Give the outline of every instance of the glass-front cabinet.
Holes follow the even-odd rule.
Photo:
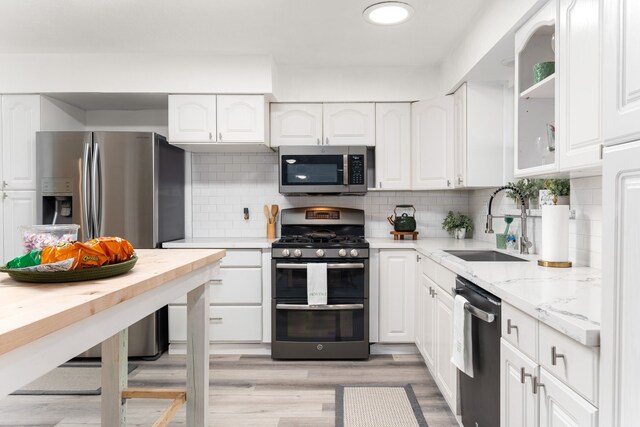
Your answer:
[[[550,1],[516,32],[515,43],[515,150],[515,176],[520,177],[553,174],[558,170],[555,147],[557,102],[556,95],[558,84],[555,71],[556,59],[556,1]]]

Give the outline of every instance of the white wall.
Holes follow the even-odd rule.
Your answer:
[[[96,131],[145,131],[156,132],[166,137],[168,136],[168,114],[167,110],[91,110],[86,112],[86,129]]]
[[[274,97],[280,102],[345,102],[366,101],[377,102],[410,101],[425,99],[437,96],[438,69],[433,67],[310,67],[278,66]]]
[[[483,57],[488,54],[491,50],[505,35],[518,27],[541,6],[548,0],[491,0],[481,10],[473,20],[464,37],[445,59],[442,64],[440,72],[440,87],[442,92],[450,92],[455,89],[464,81],[465,77]]]
[[[347,207],[364,209],[366,214],[366,235],[370,237],[388,237],[392,227],[385,218],[393,213],[396,204],[412,204],[416,207],[418,228],[421,237],[447,237],[441,226],[441,222],[449,210],[468,212],[468,197],[466,191],[377,192],[370,192],[365,196],[337,196],[331,197],[317,196],[285,197],[278,193],[277,162],[277,153],[255,154],[194,154],[192,167],[193,215],[193,237],[266,237],[266,222],[263,212],[264,204],[277,204],[282,208],[319,205]],[[251,220],[243,220],[243,207],[249,207]]]
[[[45,96],[41,96],[41,124],[40,129],[43,131],[81,131],[85,130],[86,116],[86,111],[61,101]]]
[[[569,220],[569,250],[570,260],[577,265],[601,268],[602,222],[602,181],[600,176],[595,177],[571,179],[570,208],[575,211],[575,219]],[[487,234],[483,233],[487,210],[486,204],[493,189],[486,190],[474,190],[469,193],[469,210],[477,227],[472,238],[495,243],[495,234]],[[534,244],[534,251],[539,253],[541,241],[541,217],[530,217],[527,224],[528,228],[528,233]],[[511,199],[506,198],[503,191],[494,200],[492,210],[496,215],[503,215],[506,208],[513,211],[515,204]],[[494,230],[498,233],[503,231],[506,225],[502,219],[495,219],[493,225]],[[519,219],[515,218],[511,226],[510,231],[519,231]]]
[[[245,56],[176,54],[172,55],[144,54],[1,54],[0,59],[0,93],[94,92],[121,93],[271,93],[273,89],[272,60],[270,56],[262,55]]]

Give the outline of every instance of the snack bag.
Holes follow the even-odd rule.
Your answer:
[[[60,245],[47,247],[42,250],[41,260],[41,264],[51,264],[66,260],[72,259],[70,270],[99,267],[103,265],[118,263],[130,259],[134,251],[132,245],[124,239],[116,237],[101,237],[83,243],[79,242],[69,243],[65,243]]]

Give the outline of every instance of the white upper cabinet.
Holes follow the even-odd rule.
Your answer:
[[[604,21],[602,57],[603,70],[602,74],[604,138],[607,144],[613,144],[632,141],[640,139],[640,72],[640,2],[636,0],[604,0]]]
[[[216,113],[216,95],[169,95],[168,100],[168,110],[169,120],[168,124],[169,132],[169,142],[173,143],[188,142],[215,142],[217,138]]]
[[[602,9],[604,0],[559,0],[559,17],[557,26],[559,62],[558,71],[558,121],[556,142],[560,171],[577,170],[601,165],[601,146],[603,139],[601,111],[602,101],[602,25]],[[614,81],[618,74],[610,73],[605,79]]]
[[[457,188],[499,186],[504,184],[504,151],[503,124],[504,96],[502,85],[472,82],[463,84],[453,95],[454,145],[454,181],[453,185]]]
[[[419,190],[447,189],[452,188],[453,174],[453,99],[449,95],[429,100],[412,103],[412,115],[411,119],[412,159],[411,169],[412,179],[412,189]]]
[[[377,103],[376,108],[376,154],[375,158],[376,166],[376,181],[375,185],[376,189],[393,190],[405,190],[411,188],[411,125],[411,107],[409,103]]]
[[[271,135],[270,142],[272,147],[284,145],[321,145],[323,141],[322,128],[322,114],[323,108],[322,104],[288,104],[270,103],[271,115]]]
[[[40,95],[3,95],[2,100],[2,113],[1,117],[2,129],[2,190],[36,190],[36,163],[35,154],[36,132],[40,130]]]
[[[243,142],[248,143],[265,141],[265,103],[264,96],[260,95],[217,95],[217,123],[218,137],[217,141],[220,143],[228,143]]]
[[[553,129],[555,129],[556,94],[558,82],[555,73],[538,82],[534,81],[533,68],[535,64],[546,62],[557,62],[553,44],[556,18],[556,1],[552,0],[542,8],[515,33],[515,73],[514,150],[515,162],[514,173],[515,177],[536,176],[557,172],[558,168],[555,153],[555,138]]]
[[[329,103],[323,105],[323,141],[325,145],[352,145],[375,146],[375,104],[371,103]]]

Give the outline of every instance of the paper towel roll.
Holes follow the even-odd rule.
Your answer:
[[[568,253],[569,241],[569,205],[546,205],[542,207],[542,239],[541,260],[551,262],[565,262],[569,261]]]

